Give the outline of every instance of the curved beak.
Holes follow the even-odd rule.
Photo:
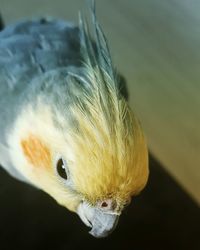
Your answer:
[[[111,213],[103,211],[101,209],[94,207],[90,206],[87,202],[83,202],[78,206],[77,213],[81,219],[87,226],[93,228],[88,232],[95,237],[100,238],[108,236],[116,227],[119,219],[119,214]]]

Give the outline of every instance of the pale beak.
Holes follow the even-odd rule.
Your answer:
[[[108,236],[116,227],[119,219],[119,214],[113,212],[113,213],[109,211],[104,211],[99,208],[91,206],[86,202],[83,202],[78,206],[77,213],[81,219],[87,226],[93,228],[88,232],[95,237],[100,238]]]

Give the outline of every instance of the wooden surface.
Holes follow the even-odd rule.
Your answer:
[[[157,0],[96,0],[98,17],[108,38],[114,60],[116,65],[127,79],[130,92],[130,103],[140,118],[146,133],[150,150],[164,166],[195,199],[200,205],[200,10],[200,1],[190,0],[167,0],[163,1]],[[48,15],[60,17],[77,22],[77,11],[84,9],[85,1],[79,0],[33,0],[0,0],[0,8],[6,22],[9,23],[19,18],[40,15]]]

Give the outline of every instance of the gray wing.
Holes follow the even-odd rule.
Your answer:
[[[10,26],[6,27],[0,34],[0,80],[7,84],[11,89],[21,82],[28,83],[30,80],[46,71],[60,67],[65,67],[69,65],[77,65],[80,61],[79,29],[70,23],[62,21],[63,20],[48,21],[44,19],[33,21],[22,21]]]
[[[80,58],[79,29],[75,26],[67,22],[60,20],[49,21],[45,19],[41,19],[33,21],[20,21],[3,29],[0,33],[0,163],[10,174],[19,179],[26,181],[15,169],[10,161],[9,152],[6,142],[6,136],[16,117],[18,108],[23,101],[22,98],[23,92],[32,81],[34,78],[39,76],[50,70],[80,64]]]

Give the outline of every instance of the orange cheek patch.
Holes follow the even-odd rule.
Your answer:
[[[21,144],[24,154],[30,163],[36,167],[40,167],[49,168],[51,164],[51,156],[50,151],[46,145],[39,139],[36,137],[32,135],[25,140],[23,140],[22,139]]]

